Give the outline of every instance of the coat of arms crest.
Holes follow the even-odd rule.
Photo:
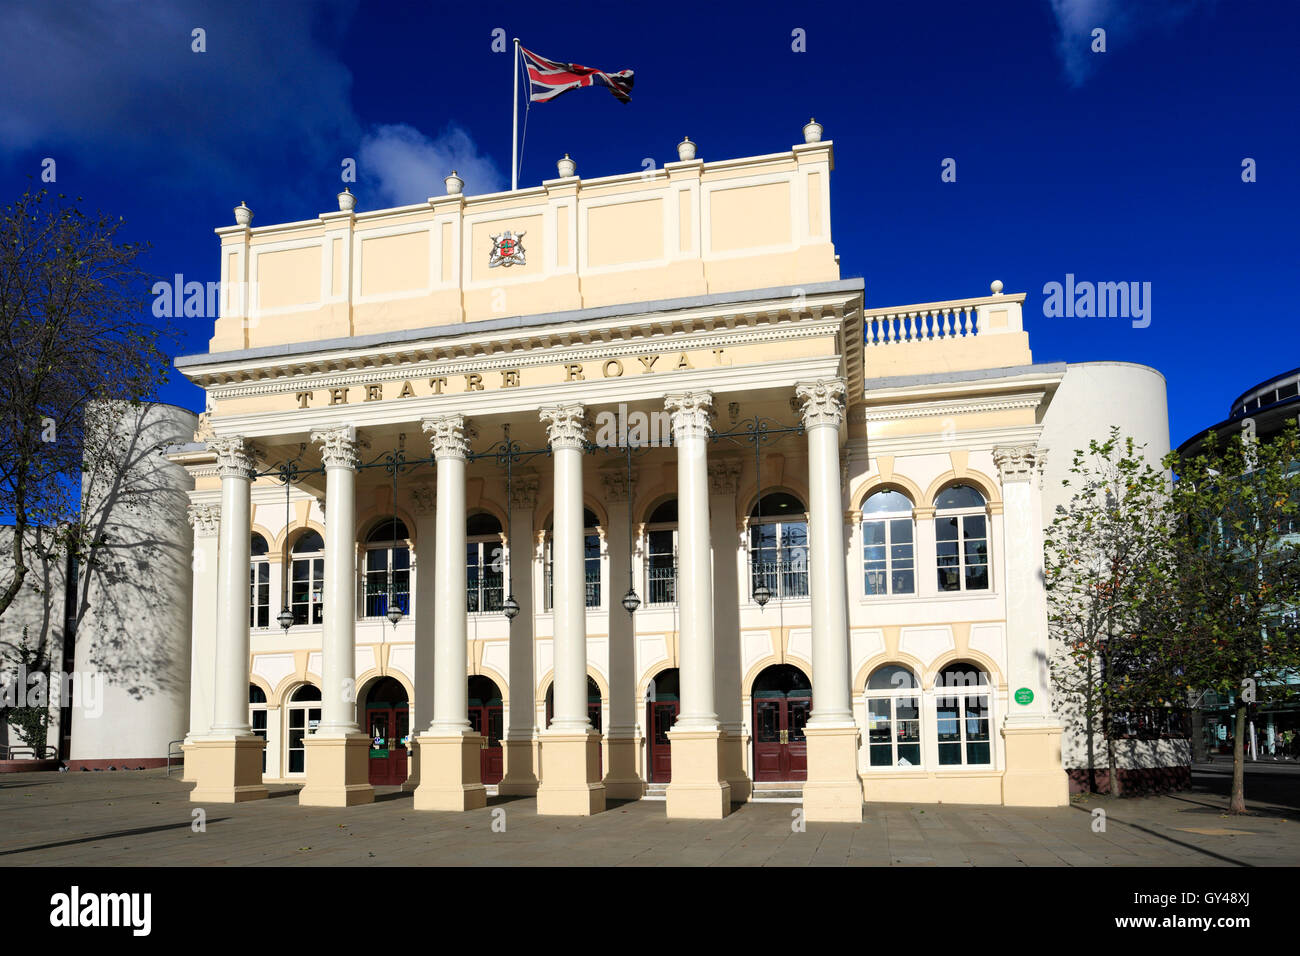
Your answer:
[[[515,264],[526,265],[525,252],[521,241],[526,232],[522,231],[517,234],[507,230],[500,234],[489,234],[493,244],[489,266],[490,268],[500,266],[508,267]]]

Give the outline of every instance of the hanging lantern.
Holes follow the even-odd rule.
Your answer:
[[[502,611],[508,621],[512,621],[520,613],[520,606],[511,593],[506,597],[502,605]]]
[[[395,602],[389,604],[386,616],[395,627],[403,619],[404,615],[400,607]]]
[[[294,621],[294,616],[286,604],[283,608],[277,618],[279,624],[287,633]]]
[[[641,601],[635,590],[630,588],[622,600],[622,605],[629,614],[634,614],[641,604]]]
[[[771,590],[765,584],[761,584],[753,590],[753,600],[762,608],[771,600]]]

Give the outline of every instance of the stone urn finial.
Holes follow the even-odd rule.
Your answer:
[[[684,161],[693,160],[696,155],[696,144],[691,141],[688,137],[684,137],[683,141],[677,145],[677,149],[680,160]]]
[[[351,212],[355,209],[356,201],[355,195],[350,193],[349,188],[345,186],[344,190],[338,194],[337,198],[340,211],[347,212]]]
[[[992,294],[996,296],[1001,295],[1004,286],[1002,280],[995,280],[991,283],[990,287]]]
[[[233,209],[236,225],[248,227],[253,218],[253,211],[241,200],[241,204]]]
[[[576,173],[576,162],[572,160],[568,153],[565,153],[563,158],[557,162],[558,173],[560,178],[566,178],[573,177]]]
[[[456,170],[452,170],[450,175],[444,178],[447,195],[457,195],[462,193],[464,182],[457,174]]]
[[[824,128],[813,118],[803,128],[805,143],[815,143],[821,141]]]

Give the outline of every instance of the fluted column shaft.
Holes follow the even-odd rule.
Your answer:
[[[681,710],[675,727],[684,730],[718,730],[714,677],[713,589],[709,507],[709,485],[706,449],[711,428],[712,394],[705,391],[666,396],[665,406],[671,417],[674,443],[677,449],[678,489],[678,572],[677,595],[680,613],[680,670]]]
[[[357,460],[355,427],[341,426],[312,433],[312,441],[321,443],[323,462],[326,470],[325,547],[323,592],[322,677],[322,719],[316,733],[321,736],[352,734],[360,732],[356,716],[355,655],[355,530],[356,514],[355,493]]]
[[[221,498],[217,574],[218,580],[216,670],[212,736],[247,735],[251,733],[248,716],[249,648],[249,570],[251,555],[251,481],[255,463],[251,450],[240,437],[214,440],[210,445],[216,453],[221,485]]]
[[[555,646],[553,713],[552,727],[559,732],[583,732],[591,729],[587,711],[586,672],[586,628],[583,493],[583,460],[585,449],[584,407],[580,405],[566,405],[541,409],[541,419],[546,422],[554,463],[553,564],[552,576]]]
[[[433,734],[458,734],[470,730],[468,718],[466,584],[466,471],[470,432],[462,415],[451,415],[425,421],[422,428],[430,435],[437,470],[434,647],[434,687],[433,720],[428,731]]]
[[[842,496],[840,480],[839,431],[843,418],[844,383],[835,380],[797,386],[797,395],[803,402],[803,417],[809,448],[809,472],[810,554],[808,563],[812,622],[813,710],[809,723],[820,724],[852,722],[850,659]]]

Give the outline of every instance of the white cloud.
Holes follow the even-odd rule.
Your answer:
[[[1057,47],[1067,79],[1072,86],[1080,86],[1101,64],[1108,53],[1117,46],[1123,46],[1152,29],[1170,26],[1200,8],[1213,5],[1214,0],[1166,0],[1138,3],[1121,0],[1049,0],[1059,31]],[[1106,30],[1106,53],[1092,52],[1093,32],[1097,27]]]
[[[378,208],[422,202],[427,198],[445,193],[444,179],[453,169],[465,181],[465,194],[483,194],[505,188],[504,178],[494,161],[480,153],[477,146],[465,130],[453,125],[433,139],[407,124],[377,126],[363,136],[358,155],[358,182],[356,190],[363,208]]]

